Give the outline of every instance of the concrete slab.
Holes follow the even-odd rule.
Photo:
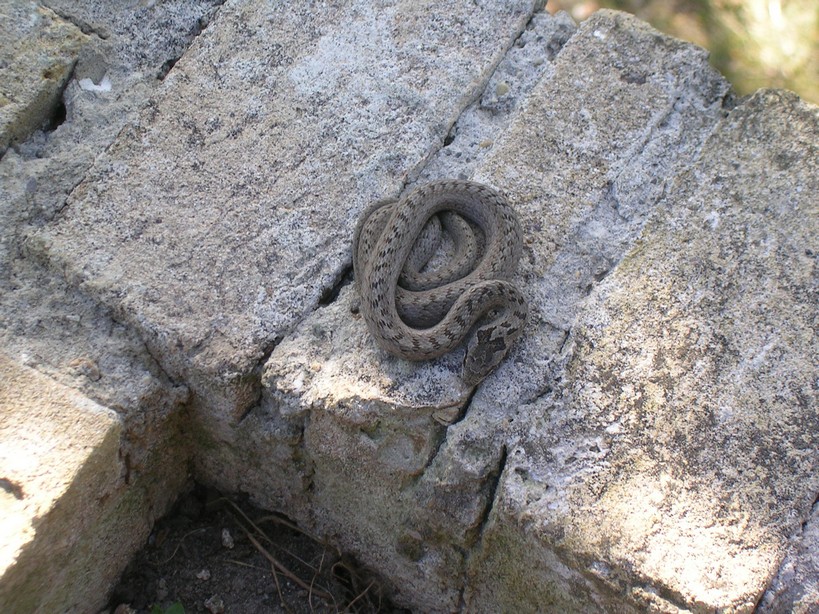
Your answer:
[[[285,512],[387,577],[397,601],[424,611],[635,611],[748,610],[773,578],[786,551],[800,583],[816,569],[797,544],[812,544],[808,514],[817,492],[815,390],[810,384],[817,287],[810,266],[816,217],[816,110],[786,95],[766,92],[734,110],[728,84],[708,66],[704,51],[665,36],[624,14],[602,11],[575,30],[565,19],[531,15],[528,2],[488,6],[410,1],[379,8],[352,0],[333,6],[272,7],[260,0],[232,0],[174,68],[138,119],[121,134],[59,211],[57,222],[0,245],[16,266],[0,283],[21,296],[5,334],[21,357],[29,336],[41,356],[50,341],[35,341],[36,319],[16,316],[53,287],[60,310],[77,304],[75,334],[99,316],[114,334],[109,346],[92,336],[76,364],[77,380],[92,380],[114,362],[100,347],[137,357],[112,380],[141,379],[118,392],[89,386],[105,399],[130,399],[122,455],[137,485],[105,500],[96,528],[133,537],[143,532],[177,486],[191,444],[199,478]],[[457,379],[458,353],[430,364],[410,364],[382,355],[352,312],[352,287],[343,285],[354,219],[370,200],[396,194],[416,177],[470,176],[506,191],[520,212],[528,242],[519,275],[533,311],[526,335],[500,370],[473,392]],[[51,529],[7,573],[15,600],[49,582],[41,572]],[[771,608],[810,600],[813,589],[797,592],[783,567],[767,598]],[[135,542],[109,544],[72,556],[70,578],[79,577],[112,546],[129,553]],[[16,287],[22,256],[29,264],[41,257],[51,268]],[[47,604],[83,603],[84,595],[54,591]],[[28,202],[30,184],[15,175],[15,203]],[[34,359],[59,374],[68,354],[63,346],[54,360]],[[191,384],[193,413],[179,412],[186,390],[175,382]],[[89,55],[82,69],[95,83],[101,66]],[[109,466],[89,477],[114,483]],[[1,172],[24,161],[10,151]],[[21,481],[1,485],[16,501]],[[96,544],[89,525],[80,544]]]
[[[8,11],[27,4],[33,13],[25,14],[23,40],[0,35],[0,56],[16,58],[0,72],[0,90],[27,91],[15,80],[21,67],[27,79],[38,75],[23,59],[46,57],[67,45],[77,53],[65,59],[65,88],[54,92],[54,102],[65,103],[65,122],[44,132],[35,121],[31,137],[8,148],[0,161],[0,347],[4,368],[0,369],[0,389],[11,394],[0,401],[2,503],[4,524],[0,531],[3,553],[0,607],[3,611],[95,612],[104,606],[111,588],[134,552],[141,547],[155,519],[165,513],[189,477],[187,470],[190,448],[180,428],[186,421],[187,388],[164,373],[135,331],[112,317],[111,311],[67,283],[61,272],[47,269],[25,249],[25,233],[54,216],[95,158],[109,146],[132,110],[140,106],[157,83],[164,62],[175,59],[203,16],[202,1],[182,0],[112,12],[110,3],[55,1],[46,8],[34,3],[6,2],[0,10],[0,30],[10,24]],[[81,49],[73,49],[73,33],[83,30]],[[51,23],[48,37],[39,32],[44,23]]]

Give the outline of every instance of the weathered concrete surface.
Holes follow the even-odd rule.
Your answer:
[[[636,578],[626,571],[657,554],[626,535],[619,557],[591,559],[580,543],[538,546],[532,533],[520,530],[516,515],[492,513],[488,531],[484,526],[499,473],[504,487],[517,476],[551,474],[537,450],[560,382],[566,375],[567,336],[588,295],[631,250],[646,219],[657,210],[679,207],[676,193],[712,131],[729,112],[727,83],[708,67],[703,51],[664,36],[626,16],[603,12],[586,22],[562,49],[523,109],[474,176],[504,189],[519,209],[529,242],[521,271],[532,302],[533,319],[524,339],[496,375],[482,384],[463,415],[467,392],[461,389],[450,358],[437,364],[412,365],[378,354],[360,323],[348,321],[349,289],[343,289],[338,301],[313,315],[275,349],[267,366],[265,382],[270,391],[258,415],[248,416],[257,429],[266,424],[289,425],[280,441],[297,460],[306,492],[304,523],[335,535],[342,525],[339,541],[394,579],[410,600],[429,594],[428,601],[407,601],[425,609],[446,609],[463,586],[468,610],[500,611],[524,602],[581,610],[641,608],[654,597],[659,608],[748,607],[746,588],[726,581],[723,594],[686,585],[685,571],[648,566]],[[588,472],[602,472],[609,461],[602,441],[582,439],[565,456],[601,464]],[[755,598],[775,571],[783,550],[775,550],[746,576]],[[252,473],[243,475],[242,486],[268,501],[259,484],[276,483],[275,497],[284,497],[295,476],[278,480],[269,473],[254,486]],[[797,496],[812,496],[817,487],[784,458],[776,471],[789,472],[788,484],[802,484]],[[683,549],[684,535],[664,524],[656,539]],[[736,551],[726,547],[709,559],[705,550],[689,564],[719,564]],[[511,493],[500,492],[524,510],[535,495],[524,489]],[[780,543],[794,530],[792,524],[768,528]],[[570,434],[563,428],[552,433],[548,451]],[[523,448],[535,467],[518,468],[517,454]],[[741,404],[744,391],[722,385],[726,395]],[[811,343],[804,339],[793,348],[804,360]],[[695,522],[707,523],[722,510],[716,505]],[[679,488],[693,489],[700,477],[693,472],[686,483]],[[735,457],[714,465],[730,473]],[[595,515],[587,521],[605,530],[604,518]],[[809,366],[790,364],[784,370],[810,372]],[[549,510],[536,507],[532,525]],[[584,488],[593,488],[582,474],[577,479]],[[802,166],[806,178],[815,177],[814,169]],[[754,535],[738,547],[754,547]],[[679,238],[664,231],[671,246]],[[816,458],[808,458],[806,467],[815,469]],[[604,577],[623,575],[621,584]],[[463,560],[474,547],[473,560]]]
[[[55,213],[64,207],[67,196],[80,181],[97,156],[108,147],[131,114],[143,106],[171,65],[202,27],[206,25],[213,10],[213,0],[170,0],[113,10],[110,2],[82,2],[78,0],[52,0],[46,3],[49,8],[37,8],[36,13],[60,14],[62,20],[75,24],[86,34],[62,94],[62,102],[65,107],[65,122],[55,125],[58,118],[45,130],[37,130],[29,139],[4,153],[3,162],[13,157],[22,161],[20,167],[5,172],[4,182],[0,184],[7,198],[22,201],[14,210],[16,218],[27,223],[52,218]],[[8,59],[19,51],[14,38],[0,38],[0,53]],[[0,72],[0,87],[7,89],[17,87],[9,73],[12,67],[22,66],[20,59],[16,58],[7,72]],[[24,191],[20,193],[5,182],[7,177],[16,182],[23,181]],[[26,69],[26,77],[33,79],[37,73]],[[49,87],[46,81],[35,86],[40,89]],[[36,50],[35,44],[27,40],[27,45]],[[18,31],[30,24],[18,24]]]
[[[61,20],[74,23],[86,33],[62,93],[66,114],[64,123],[34,132],[27,141],[12,145],[0,159],[0,351],[4,356],[0,386],[33,404],[31,408],[2,403],[0,418],[6,452],[42,433],[40,445],[28,448],[29,460],[40,454],[44,459],[35,475],[20,471],[17,454],[0,459],[0,478],[16,481],[8,500],[23,532],[14,533],[4,519],[3,538],[4,557],[0,596],[3,611],[94,611],[105,604],[109,590],[134,551],[141,546],[155,519],[164,514],[188,479],[189,444],[182,434],[187,387],[168,378],[134,330],[113,319],[111,311],[70,285],[60,271],[50,270],[26,255],[25,234],[55,215],[96,157],[110,144],[132,111],[141,105],[164,74],[163,65],[173,60],[206,19],[210,3],[182,0],[162,3],[160,8],[131,7],[126,11],[112,11],[110,3],[57,1],[49,4],[61,17],[42,7],[33,8],[35,16],[46,14],[68,32],[74,31]],[[19,41],[4,36],[0,38],[0,56],[11,57],[22,49],[48,51],[39,38]],[[87,438],[75,425],[100,422],[101,429],[111,415],[112,426],[101,434],[91,426]],[[0,91],[11,87],[8,69],[0,74]],[[88,88],[86,78],[99,85],[105,76],[111,88]],[[81,494],[98,492],[102,487],[108,496],[100,501]],[[33,536],[26,533],[25,526],[40,526]],[[22,366],[44,373],[67,388]],[[67,446],[55,446],[67,434]],[[19,57],[9,69],[22,67]],[[25,76],[38,77],[33,68]],[[52,397],[63,404],[47,404]]]
[[[819,232],[817,141],[819,126],[818,110],[785,93],[763,92],[737,107],[718,125],[696,163],[670,185],[638,243],[593,294],[579,316],[561,358],[567,363],[553,391],[519,410],[505,470],[481,552],[474,558],[468,600],[480,611],[501,611],[523,591],[553,604],[576,603],[584,593],[588,610],[620,603],[663,611],[752,611],[780,565],[788,538],[801,530],[819,491],[819,420],[816,413],[815,367],[817,290],[813,247]],[[518,590],[505,593],[492,583],[501,572]],[[545,583],[527,582],[533,565]]]
[[[348,2],[332,7],[307,4],[270,6],[267,2],[231,2],[223,6],[213,24],[174,67],[157,98],[111,148],[71,196],[59,220],[37,238],[37,247],[87,292],[116,310],[122,319],[136,327],[169,372],[186,379],[207,411],[210,426],[238,419],[258,397],[258,377],[251,372],[272,345],[317,304],[319,297],[338,280],[348,260],[348,242],[357,213],[376,195],[397,191],[400,183],[436,149],[463,108],[479,93],[482,83],[530,16],[529,1],[477,6],[467,2],[411,2],[375,9],[368,3]]]
[[[129,65],[140,43],[126,43],[104,8],[82,9],[71,19],[93,38],[66,90],[67,122],[8,152],[0,162],[2,206],[12,232],[1,232],[0,331],[7,352],[122,413],[121,448],[139,518],[121,531],[137,536],[180,485],[190,443],[199,478],[286,512],[386,576],[400,602],[428,611],[560,611],[703,610],[715,607],[744,611],[770,582],[762,610],[810,604],[816,589],[809,508],[816,495],[815,389],[809,388],[816,282],[804,262],[815,246],[786,266],[794,244],[816,236],[815,171],[816,111],[786,96],[768,93],[733,110],[727,83],[707,66],[705,53],[620,14],[602,11],[575,31],[568,18],[536,15],[510,49],[529,11],[409,2],[377,10],[367,4],[279,10],[253,0],[231,1],[169,74],[159,92],[74,191],[86,168],[175,59],[156,51]],[[501,369],[472,395],[457,378],[459,354],[422,365],[394,360],[378,352],[351,308],[352,286],[328,292],[344,275],[354,217],[370,199],[398,192],[406,180],[471,176],[504,190],[519,209],[529,242],[520,270],[534,313],[525,337]],[[171,31],[193,35],[206,23],[172,9]],[[814,203],[801,229],[783,212],[795,203]],[[72,170],[48,182],[76,142],[82,157]],[[81,135],[97,113],[101,138],[86,149]],[[185,413],[185,381],[194,390],[193,412]],[[149,3],[138,14],[162,16],[160,6]],[[742,316],[756,327],[734,325]],[[74,5],[60,0],[60,15]]]
[[[167,427],[174,423],[189,395],[186,387],[168,378],[136,333],[113,318],[111,312],[68,284],[59,273],[42,268],[39,263],[25,257],[21,243],[30,218],[40,216],[43,211],[33,200],[54,205],[47,195],[59,200],[61,180],[69,180],[67,171],[49,189],[42,176],[33,190],[26,190],[42,167],[40,157],[30,161],[10,149],[0,163],[0,347],[4,354],[19,364],[33,368],[82,393],[96,402],[116,411],[124,423],[121,454],[127,458],[134,479],[146,472],[160,490],[168,480],[176,488],[179,457],[171,462],[176,455],[185,456],[181,450],[162,450],[159,446],[177,434]],[[164,500],[174,495],[166,493],[158,496]],[[50,163],[60,159],[59,153]]]
[[[126,563],[135,546],[147,537],[150,517],[123,485],[124,465],[118,451],[122,424],[116,413],[92,402],[77,392],[58,384],[30,369],[18,366],[0,353],[0,468],[0,505],[3,521],[0,533],[0,609],[6,612],[56,611],[90,611],[103,605],[109,587]],[[130,527],[141,520],[141,530],[135,531]]]
[[[479,99],[464,110],[446,138],[443,146],[424,165],[415,183],[419,184],[441,177],[469,179],[487,156],[491,153],[496,140],[501,135],[538,82],[551,70],[551,64],[566,42],[576,32],[577,26],[567,13],[561,11],[553,16],[542,11],[534,14],[526,27],[489,78]]]
[[[423,530],[457,537],[456,544],[474,545],[492,501],[496,480],[508,455],[510,426],[521,421],[518,408],[547,393],[561,376],[558,357],[576,314],[588,293],[616,264],[639,234],[646,216],[657,206],[669,180],[692,163],[712,126],[722,115],[728,84],[708,66],[703,50],[658,34],[655,30],[628,16],[602,11],[583,24],[563,48],[549,71],[474,177],[504,189],[520,213],[527,243],[519,269],[530,303],[530,322],[517,348],[502,367],[476,391],[463,421],[449,428],[439,452],[420,482],[418,498],[423,510]],[[482,505],[466,505],[477,498]]]
[[[235,484],[269,506],[284,508],[311,528],[332,536],[390,579],[408,602],[422,608],[447,609],[458,608],[459,576],[463,568],[463,554],[449,542],[432,550],[423,562],[395,554],[396,547],[411,554],[419,550],[411,516],[419,506],[413,483],[418,480],[442,443],[447,425],[459,420],[470,392],[459,380],[461,354],[455,353],[436,362],[414,364],[391,359],[376,349],[357,316],[350,315],[352,286],[344,286],[337,300],[319,308],[276,348],[265,368],[264,402],[248,414],[237,428],[235,445],[210,446],[205,460],[221,485]],[[464,113],[466,121],[453,127],[454,140],[424,167],[437,167],[448,176],[455,176],[485,156],[483,143],[492,142],[508,123],[512,111],[525,96],[575,28],[564,14],[556,18],[543,14],[536,17],[522,37],[527,45],[518,45],[497,69],[510,85],[516,102],[506,99],[506,110],[496,108],[497,102],[493,87]],[[464,508],[464,513],[478,518],[487,504],[486,474],[482,475],[480,491]]]
[[[90,39],[75,26],[62,19],[52,11],[31,0],[6,0],[0,8],[0,104],[0,157],[10,144],[24,141],[30,134],[51,122],[61,99],[62,90],[69,78],[80,51]]]
[[[780,567],[777,575],[772,582],[760,603],[758,611],[763,614],[781,614],[792,613],[807,614],[815,610],[819,604],[819,500],[813,504],[813,511],[809,520],[802,525],[802,530],[791,537],[787,554]]]
[[[108,147],[129,116],[157,84],[163,65],[177,58],[182,48],[206,21],[213,2],[185,0],[162,3],[166,12],[150,7],[136,7],[113,14],[110,4],[78,3],[62,0],[34,9],[34,19],[22,19],[18,29],[42,22],[44,13],[54,22],[71,21],[88,33],[64,92],[67,121],[50,131],[39,131],[28,140],[5,152],[0,162],[0,346],[3,352],[18,363],[39,370],[105,406],[116,410],[124,421],[122,453],[128,460],[134,479],[162,460],[152,459],[158,445],[174,434],[166,427],[187,400],[187,388],[168,379],[135,331],[115,320],[109,310],[68,284],[60,271],[49,270],[25,254],[25,233],[53,217],[98,155]],[[12,38],[0,39],[0,53],[9,58],[21,49],[35,50],[41,41],[31,33],[20,45]],[[98,83],[107,75],[111,85],[109,90],[87,90],[79,83],[86,78]],[[160,485],[167,479],[154,474],[150,478]],[[167,471],[176,471],[176,463],[167,462]],[[0,87],[13,87],[13,83],[5,79]],[[159,456],[169,462],[171,457],[160,452]]]
[[[112,11],[110,3],[58,1],[50,2],[50,9],[38,8],[36,14],[54,11],[89,34],[79,54],[74,71],[64,90],[66,121],[52,130],[36,132],[30,139],[5,152],[0,162],[0,348],[16,361],[45,372],[66,385],[77,388],[101,404],[118,409],[128,422],[151,424],[146,415],[167,415],[185,399],[186,390],[170,382],[134,331],[113,320],[110,311],[67,283],[61,272],[47,269],[26,254],[25,234],[49,220],[65,205],[66,198],[98,156],[108,147],[136,107],[143,103],[156,85],[163,65],[175,59],[191,36],[205,22],[212,3],[183,0],[162,3],[167,12],[148,7],[132,7],[127,11]],[[107,74],[111,89],[89,90],[79,84],[85,79],[100,83]],[[9,49],[12,39],[0,39],[0,53],[10,57],[18,48]],[[0,87],[13,87],[7,80]],[[143,449],[129,451],[141,455]]]

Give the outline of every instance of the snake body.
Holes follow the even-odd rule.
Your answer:
[[[492,188],[471,181],[441,180],[419,187],[397,201],[378,201],[367,209],[358,221],[353,242],[353,264],[361,312],[370,332],[380,347],[393,355],[410,360],[424,360],[438,357],[459,346],[479,321],[484,320],[469,339],[463,366],[463,378],[467,384],[476,385],[499,364],[522,331],[529,310],[525,298],[509,280],[517,266],[522,247],[521,228],[514,211],[504,197]],[[454,242],[454,255],[451,263],[428,272],[423,269],[438,245],[439,225],[444,227]]]

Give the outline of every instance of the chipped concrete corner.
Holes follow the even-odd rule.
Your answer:
[[[764,91],[739,102],[700,48],[668,37],[626,14],[602,10],[578,26],[564,14],[551,16],[529,3],[405,2],[385,7],[349,0],[327,7],[270,5],[259,0],[178,0],[173,37],[161,40],[162,5],[139,8],[148,54],[128,43],[128,29],[98,7],[46,1],[80,43],[42,52],[70,66],[63,93],[68,118],[55,131],[38,131],[49,118],[11,121],[0,169],[4,230],[0,306],[4,415],[25,419],[16,391],[55,388],[37,407],[48,423],[63,405],[99,427],[76,435],[90,453],[75,463],[74,489],[106,501],[98,515],[83,519],[84,549],[62,575],[40,559],[48,532],[8,553],[0,599],[5,605],[24,575],[56,589],[34,607],[94,609],[150,526],[189,477],[250,496],[353,554],[385,579],[396,602],[419,611],[699,612],[806,611],[819,602],[816,554],[819,457],[815,352],[819,110],[784,91]],[[474,178],[505,191],[520,215],[527,241],[518,276],[533,311],[526,333],[500,369],[473,391],[459,381],[459,352],[430,363],[406,363],[379,352],[355,311],[349,249],[355,219],[369,202],[440,177]],[[109,551],[93,539],[94,527],[117,526],[119,557],[94,577],[94,595],[60,591]],[[76,518],[76,494],[52,491],[43,506],[53,518]],[[3,495],[19,508],[36,485],[20,470]],[[47,9],[13,0],[21,15]],[[16,437],[4,427],[2,445]]]

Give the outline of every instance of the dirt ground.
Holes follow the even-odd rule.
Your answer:
[[[254,508],[246,501],[227,498],[212,490],[197,486],[179,499],[171,513],[156,524],[146,545],[133,559],[122,576],[106,611],[111,614],[272,613],[401,613],[410,611],[396,608],[384,597],[380,584],[352,560],[305,534],[285,517]]]

